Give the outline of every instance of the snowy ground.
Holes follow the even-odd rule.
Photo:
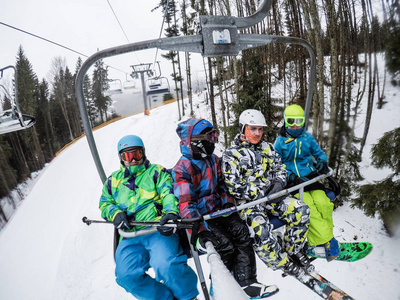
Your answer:
[[[133,298],[115,283],[112,239],[113,226],[94,224],[88,227],[81,220],[83,216],[93,219],[100,219],[98,203],[102,185],[84,137],[67,148],[41,171],[33,186],[29,186],[29,193],[0,234],[0,298],[7,300],[23,300],[86,299],[90,300],[123,299]],[[328,263],[322,259],[314,262],[316,269],[327,278],[356,299],[400,299],[400,234],[393,238],[387,236],[379,219],[366,217],[360,210],[350,208],[348,203],[334,211],[334,233],[339,241],[369,241],[375,246],[373,252],[363,260],[354,263],[336,262]],[[140,114],[125,118],[94,132],[97,145],[106,175],[119,168],[116,147],[118,139],[127,134],[136,134],[143,138],[149,160],[171,169],[180,156],[179,139],[175,132],[178,122],[177,103],[172,103],[152,110],[150,116]],[[380,111],[374,110],[370,134],[362,165],[363,174],[370,183],[387,175],[388,170],[379,172],[369,165],[369,149],[383,133],[400,125],[398,114],[400,110],[399,89],[389,88],[387,94],[389,103]],[[320,299],[311,291],[291,277],[281,278],[281,273],[272,271],[258,260],[258,280],[267,284],[277,284],[281,291],[270,299]],[[201,94],[195,97],[196,117],[210,118]],[[202,264],[208,284],[209,269],[206,257],[201,256]],[[221,143],[217,148],[219,156],[223,148]],[[189,264],[195,269],[194,263],[190,259]]]

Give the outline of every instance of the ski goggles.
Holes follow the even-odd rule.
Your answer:
[[[140,161],[144,156],[144,153],[143,148],[132,148],[134,149],[129,149],[125,150],[118,155],[120,155],[120,159],[125,162],[130,163],[134,160],[136,161]]]
[[[191,137],[191,141],[198,141],[205,140],[209,141],[213,143],[217,143],[218,141],[218,131],[215,129],[214,129],[209,132],[202,134],[196,135],[192,135]]]
[[[305,118],[303,117],[287,117],[289,118],[285,118],[285,123],[286,127],[292,126],[296,126],[295,125],[300,127],[304,125],[305,121]]]

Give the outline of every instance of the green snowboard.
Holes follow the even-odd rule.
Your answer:
[[[371,243],[365,242],[357,242],[351,243],[342,242],[340,245],[340,255],[334,260],[352,262],[357,261],[365,257],[372,251],[373,247]],[[307,253],[310,257],[321,258],[325,258],[325,252],[324,247],[320,246],[310,247],[307,249]]]

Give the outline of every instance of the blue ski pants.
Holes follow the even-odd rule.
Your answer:
[[[186,300],[194,298],[198,295],[197,286],[197,277],[195,273],[187,264],[187,256],[183,252],[176,234],[166,237],[157,232],[132,238],[123,239],[118,245],[115,256],[116,266],[115,274],[117,283],[139,300],[172,300],[174,297],[180,300]],[[152,267],[155,273],[155,279],[145,272]]]

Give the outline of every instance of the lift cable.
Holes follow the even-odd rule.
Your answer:
[[[1,22],[0,21],[0,25],[2,25],[6,26],[10,28],[21,32],[32,36],[39,39],[43,40],[47,42],[63,48],[70,51],[82,56],[88,58],[89,56],[79,52],[71,48],[67,47],[63,45],[50,40],[37,35],[21,29],[5,23]],[[127,72],[111,66],[109,65],[105,65],[123,73],[127,74]]]
[[[109,4],[110,8],[112,11],[122,31],[125,36],[125,37],[129,44],[130,43],[131,43],[125,31],[122,26],[122,25],[119,20],[119,19],[116,14],[110,2],[108,1],[110,0],[107,0],[108,4]],[[139,63],[141,62],[136,53],[134,53],[134,54],[136,58],[139,62]],[[128,75],[128,73],[125,74]]]
[[[113,9],[112,5],[110,4],[109,0],[107,0],[108,4],[109,4],[110,8],[112,11],[120,27],[128,42],[129,43],[130,43],[129,39],[126,34],[116,14],[114,10]]]

